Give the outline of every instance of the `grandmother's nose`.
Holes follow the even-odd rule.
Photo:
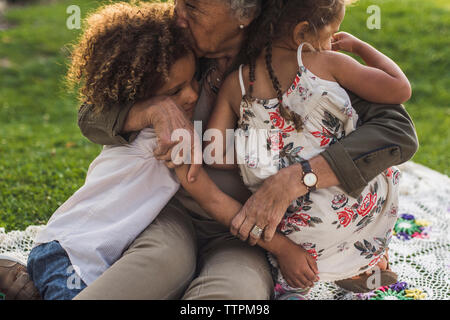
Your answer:
[[[188,28],[188,24],[186,11],[184,7],[184,5],[182,1],[176,1],[175,6],[175,10],[177,25],[182,28]]]

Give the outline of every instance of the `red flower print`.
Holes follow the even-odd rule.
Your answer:
[[[281,284],[277,283],[274,288],[274,292],[275,291],[277,295],[281,295],[285,293],[286,292],[283,288]]]
[[[300,227],[306,227],[307,225],[308,224],[303,221],[304,220],[299,220],[293,217],[289,217],[288,219],[287,217],[287,223],[290,225],[294,225]]]
[[[271,149],[271,150],[276,152],[281,150],[284,148],[284,144],[282,134],[283,133],[279,132],[277,133],[271,134],[268,139],[268,144],[270,145]]]
[[[319,131],[311,132],[312,135],[317,138],[320,138],[321,140],[320,146],[322,147],[327,145],[330,143],[332,136],[331,132],[325,128],[323,126],[322,128],[322,132]]]
[[[297,219],[302,226],[306,226],[310,224],[308,223],[311,217],[307,214],[303,213],[299,213],[301,214],[297,214],[293,215],[293,218]]]
[[[337,210],[345,206],[348,202],[348,197],[344,194],[336,194],[333,199],[331,207],[335,210]]]
[[[282,129],[282,132],[285,133],[291,132],[295,130],[295,128],[291,125],[290,125],[287,127]]]
[[[377,198],[377,194],[375,193],[371,193],[367,194],[359,208],[357,210],[358,214],[363,217],[370,213],[374,206],[376,202]]]
[[[354,215],[354,213],[351,209],[345,208],[344,211],[339,212],[337,213],[338,215],[339,222],[343,227],[347,227],[352,220]]]
[[[369,266],[371,267],[377,264],[379,261],[383,256],[384,255],[380,255],[376,257],[370,261]]]
[[[320,257],[323,251],[323,249],[322,249],[317,252],[316,248],[316,244],[310,243],[301,243],[302,247],[316,260]]]
[[[288,96],[294,92],[297,87],[298,84],[300,80],[301,75],[298,72],[296,76],[296,77],[292,85],[288,88],[287,92],[287,96]]]
[[[400,179],[401,174],[399,170],[397,170],[393,172],[393,184],[396,185],[397,185]]]
[[[309,225],[308,221],[310,220],[310,216],[306,214],[302,213],[298,214],[295,214],[287,218],[288,224],[295,225],[301,227],[305,227]]]
[[[281,115],[279,111],[279,109],[277,109],[277,112],[269,112],[270,118],[270,120],[273,126],[278,129],[282,130],[283,133],[286,133],[294,131],[296,129],[291,125],[287,126],[289,127],[284,127],[286,126],[286,122],[284,118]]]
[[[389,212],[390,215],[394,217],[396,217],[398,212],[398,207],[396,206],[392,206]]]
[[[399,182],[400,176],[401,175],[400,171],[392,168],[389,168],[384,172],[387,178],[392,178],[393,182],[394,186],[395,185]]]
[[[314,249],[310,249],[306,251],[311,255],[314,260],[317,260],[318,256],[317,251]]]
[[[393,172],[392,168],[388,168],[385,172],[386,177],[390,178],[391,177],[392,177]]]
[[[303,88],[304,87],[299,87],[299,90],[300,96],[304,96],[307,92],[307,89]]]
[[[276,112],[269,112],[270,118],[271,121],[274,126],[279,129],[283,129],[285,125],[285,121],[283,117],[281,117],[281,115]]]

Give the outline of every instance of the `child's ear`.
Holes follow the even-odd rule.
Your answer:
[[[292,36],[293,36],[293,39],[292,39],[296,44],[298,47],[301,43],[305,42],[305,35],[308,29],[309,25],[310,24],[306,21],[301,21],[303,22],[298,23],[294,28]]]

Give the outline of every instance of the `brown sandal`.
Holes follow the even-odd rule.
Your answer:
[[[386,270],[380,270],[380,283],[376,288],[370,285],[372,283],[368,283],[369,279],[374,274],[371,271],[370,274],[364,273],[352,278],[336,281],[335,280],[335,284],[344,289],[356,293],[364,293],[372,291],[382,286],[388,286],[397,283],[397,274],[391,270],[388,257],[387,250],[385,251],[384,257],[387,263]]]
[[[5,256],[0,256],[0,300],[40,300],[41,298],[39,293],[30,278],[25,265],[21,262],[11,257]]]

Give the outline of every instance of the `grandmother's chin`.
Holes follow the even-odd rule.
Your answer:
[[[200,49],[194,44],[192,46],[194,53],[197,58],[209,58],[205,52]]]
[[[200,49],[197,44],[192,34],[189,29],[185,29],[185,32],[186,36],[189,40],[191,46],[193,50],[196,57],[198,58],[205,57],[205,52]]]

